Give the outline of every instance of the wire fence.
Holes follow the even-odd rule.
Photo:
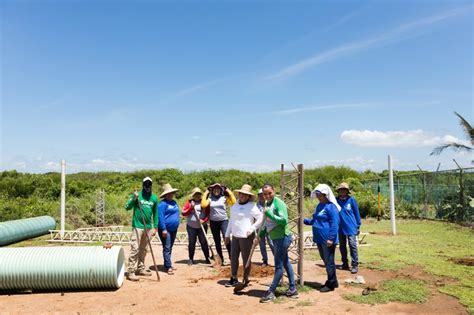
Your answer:
[[[422,171],[411,173],[400,173],[394,172],[394,181],[395,203],[397,216],[416,218],[438,219],[447,220],[453,222],[461,222],[474,223],[474,167],[462,168],[431,172]],[[380,191],[381,198],[389,199],[389,184],[388,177],[385,177],[368,180],[363,182],[364,188],[371,190],[375,195]]]

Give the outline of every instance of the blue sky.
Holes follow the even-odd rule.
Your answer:
[[[453,110],[473,122],[473,4],[469,1],[208,1],[22,1],[2,0],[1,5],[1,170],[15,169],[24,172],[58,171],[60,159],[66,159],[69,172],[176,167],[187,171],[212,168],[236,168],[255,171],[277,170],[281,163],[304,163],[307,168],[325,165],[345,165],[359,170],[387,168],[387,154],[393,154],[396,170],[416,169],[417,164],[426,170],[455,168],[453,157],[463,166],[469,166],[473,156],[447,151],[437,158],[429,155],[433,147],[451,140],[465,140]]]

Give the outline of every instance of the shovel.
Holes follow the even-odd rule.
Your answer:
[[[211,255],[211,256],[214,260],[214,266],[218,268],[222,266],[222,261],[220,256],[219,255],[215,255],[213,250],[212,247],[207,240],[206,233],[206,232],[198,216],[196,211],[193,206],[193,214],[197,220],[201,229],[203,233],[206,238],[206,242],[208,245]]]

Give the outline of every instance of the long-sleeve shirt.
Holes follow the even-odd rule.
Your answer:
[[[229,196],[217,196],[217,197],[212,194],[209,197],[209,192],[210,191],[206,190],[203,195],[201,202],[201,208],[205,208],[210,207],[210,220],[220,222],[228,219],[226,208],[226,206],[230,206],[235,205],[236,199],[233,193],[229,190],[227,190]]]
[[[158,228],[161,230],[166,230],[172,232],[177,231],[180,221],[180,210],[178,205],[175,200],[169,201],[165,199],[159,203],[158,208],[158,213],[159,219]]]
[[[285,203],[280,199],[275,196],[271,204],[272,205],[267,206],[267,210],[265,213],[265,224],[260,231],[259,236],[264,237],[267,233],[272,240],[285,238],[284,237],[290,233],[288,225],[288,212]],[[272,227],[270,231],[270,226]]]
[[[350,196],[348,199],[344,200],[337,198],[337,203],[341,206],[341,210],[339,213],[340,218],[340,222],[339,233],[346,235],[356,235],[361,225],[361,220],[358,205],[354,197]]]
[[[131,194],[125,206],[126,210],[130,210],[133,209],[132,222],[132,227],[135,228],[144,229],[143,220],[144,217],[147,229],[150,229],[158,225],[158,217],[156,214],[158,201],[157,195],[153,194],[148,199],[144,199],[142,195],[142,190],[138,194],[138,199],[140,203],[143,212],[143,218],[140,210],[137,202],[135,199],[135,195]]]
[[[248,202],[244,204],[237,203],[232,206],[231,210],[229,223],[226,231],[225,236],[228,237],[232,234],[233,237],[240,238],[247,238],[251,233],[255,232],[257,228],[261,225],[263,218],[262,212],[259,209],[254,202]]]
[[[327,202],[329,203],[319,203],[316,208],[312,219],[304,218],[304,224],[308,225],[312,225],[313,235],[313,242],[320,244],[326,244],[328,240],[332,240],[334,244],[338,244],[339,215],[337,207],[333,203]]]
[[[196,218],[196,216],[205,223],[209,220],[209,208],[205,208],[203,212],[200,203],[195,203],[194,208],[190,202],[191,201],[186,201],[183,207],[182,211],[182,215],[187,218],[187,225],[193,228],[198,229],[200,228],[200,224]],[[194,211],[196,211],[196,215],[194,215]]]

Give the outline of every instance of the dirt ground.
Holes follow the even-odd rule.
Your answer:
[[[427,280],[432,292],[428,302],[421,305],[393,303],[372,306],[358,304],[343,299],[342,295],[346,293],[360,294],[363,288],[343,284],[345,279],[354,278],[348,271],[338,271],[338,278],[341,285],[336,291],[324,294],[314,290],[300,294],[299,300],[291,300],[284,298],[277,303],[260,304],[258,299],[263,295],[271,281],[273,273],[272,269],[256,267],[252,276],[252,284],[239,295],[234,294],[232,289],[224,286],[229,274],[229,265],[223,266],[221,271],[202,263],[202,253],[197,250],[196,257],[198,265],[187,266],[187,248],[183,246],[175,246],[173,256],[174,265],[177,269],[174,276],[160,272],[161,282],[156,282],[156,277],[142,277],[140,282],[125,281],[123,287],[116,291],[47,293],[0,295],[0,313],[76,313],[124,313],[122,314],[153,312],[172,314],[274,314],[278,313],[293,314],[338,314],[342,313],[363,314],[401,314],[405,313],[418,314],[467,314],[466,309],[454,298],[436,292],[436,285],[440,285],[443,279],[433,279],[423,273],[420,269],[412,268],[399,273],[373,271],[361,268],[359,274],[364,276],[369,285],[376,285],[382,280],[395,277],[415,278]],[[304,261],[304,276],[307,286],[316,287],[325,282],[325,271],[320,262]],[[155,247],[155,254],[158,264],[162,263],[161,247]],[[261,257],[256,251],[253,261],[259,264]],[[153,264],[149,253],[146,260],[148,267]],[[123,247],[128,255],[128,246]]]

